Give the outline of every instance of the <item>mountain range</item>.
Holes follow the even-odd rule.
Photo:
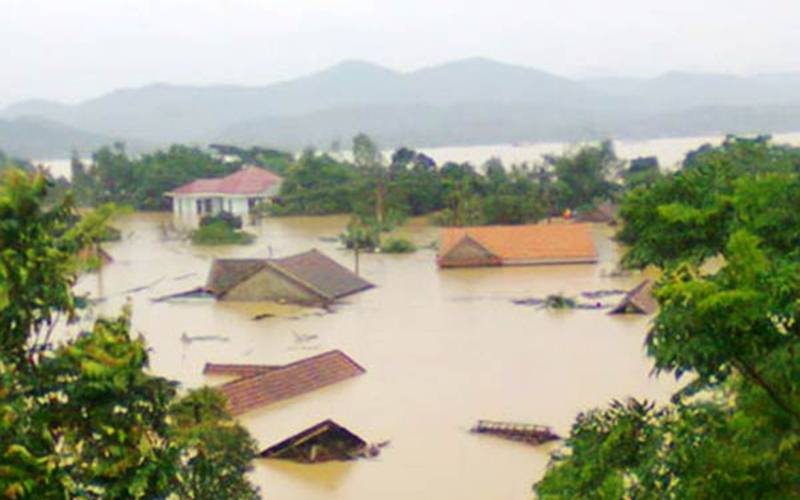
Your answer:
[[[298,149],[309,145],[326,149],[334,140],[346,146],[357,132],[366,132],[384,147],[590,140],[602,138],[639,138],[722,133],[772,133],[800,130],[800,73],[747,76],[673,72],[649,79],[617,78],[569,79],[535,69],[475,57],[409,72],[400,72],[367,62],[346,61],[317,73],[282,82],[256,87],[227,85],[193,86],[158,84],[119,90],[75,104],[38,100],[19,102],[0,111],[0,150],[26,157],[66,157],[73,148],[85,154],[100,145],[120,140],[141,151],[177,142],[200,144],[219,142]]]

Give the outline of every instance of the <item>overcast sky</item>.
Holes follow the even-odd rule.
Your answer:
[[[223,83],[259,85],[312,72],[346,59],[363,59],[403,71],[456,59],[481,56],[529,66],[567,76],[604,75],[613,74],[647,76],[670,70],[710,71],[743,74],[762,72],[800,71],[800,0],[385,0],[0,0],[0,106],[26,98],[47,98],[71,102],[99,95],[116,88],[159,82],[202,84]]]

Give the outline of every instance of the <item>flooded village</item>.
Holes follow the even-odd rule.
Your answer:
[[[251,479],[271,498],[529,498],[530,484],[540,476],[557,442],[534,446],[469,432],[481,420],[547,425],[560,435],[568,434],[574,414],[613,399],[631,396],[664,400],[676,386],[672,379],[649,377],[651,366],[641,349],[648,315],[611,316],[606,313],[624,297],[617,293],[601,300],[606,307],[595,310],[553,310],[514,304],[514,300],[556,294],[579,297],[582,292],[631,289],[641,281],[641,275],[614,277],[619,250],[611,238],[614,229],[604,224],[581,225],[597,252],[591,263],[439,269],[434,248],[407,255],[361,254],[360,275],[376,287],[344,297],[327,308],[305,307],[287,303],[189,298],[159,301],[152,300],[218,281],[215,275],[222,262],[264,260],[289,256],[314,248],[352,271],[355,257],[335,240],[348,220],[341,216],[266,218],[253,228],[259,237],[253,246],[195,248],[185,241],[163,240],[158,226],[173,214],[130,214],[118,222],[123,241],[103,245],[115,262],[81,279],[78,289],[103,300],[95,307],[98,313],[114,314],[126,300],[132,300],[134,330],[144,335],[152,351],[151,369],[192,388],[206,384],[224,387],[253,372],[231,371],[230,366],[281,367],[333,351],[343,353],[359,367],[357,376],[334,377],[337,382],[307,390],[261,387],[266,398],[269,391],[290,391],[289,395],[233,411],[265,450],[328,419],[356,434],[365,443],[388,443],[375,458],[354,462],[331,462],[311,465],[282,460],[258,459]],[[439,240],[441,230],[420,217],[398,230],[424,248]],[[147,286],[136,293],[124,293],[135,285]],[[283,386],[298,383],[284,377]]]
[[[201,0],[186,2],[11,0],[0,33],[5,53],[0,99],[0,499],[173,500],[532,500],[800,499],[800,30],[800,2],[591,2],[429,2]]]

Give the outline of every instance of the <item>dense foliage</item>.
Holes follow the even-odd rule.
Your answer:
[[[243,475],[254,452],[252,440],[230,420],[219,400],[194,396],[176,400],[176,383],[147,373],[148,353],[144,340],[130,337],[130,310],[125,310],[119,318],[97,319],[92,329],[57,344],[52,336],[79,315],[79,299],[71,291],[81,266],[76,251],[102,239],[109,211],[99,211],[77,219],[70,195],[56,202],[46,202],[50,182],[42,176],[11,170],[0,181],[0,493],[7,498],[254,498],[254,490]],[[194,421],[185,417],[187,407],[196,408]]]
[[[664,407],[634,401],[580,414],[562,452],[555,454],[545,478],[534,487],[541,498],[795,498],[800,496],[800,326],[797,322],[800,306],[800,150],[773,145],[768,138],[742,139],[730,137],[720,147],[704,147],[688,155],[681,170],[634,189],[623,201],[621,239],[630,246],[623,259],[631,267],[657,266],[663,273],[655,293],[661,307],[646,338],[647,353],[655,361],[655,370],[693,379]]]
[[[87,168],[76,156],[72,159],[72,181],[77,197],[82,204],[93,205],[108,202],[131,206],[140,210],[160,210],[169,209],[170,201],[164,194],[175,188],[199,178],[209,178],[220,177],[233,173],[241,167],[241,163],[234,162],[226,163],[197,148],[178,145],[171,146],[168,150],[148,154],[135,158],[127,154],[122,144],[116,144],[111,147],[104,147],[94,153],[91,167]]]
[[[535,222],[547,216],[559,214],[565,209],[588,208],[600,201],[614,198],[621,187],[615,179],[623,165],[616,158],[610,142],[584,146],[563,155],[547,157],[543,164],[535,165],[524,164],[507,167],[498,159],[490,159],[482,168],[482,173],[471,164],[448,162],[439,167],[434,160],[424,154],[405,148],[396,149],[387,163],[376,146],[367,136],[360,134],[353,140],[353,163],[328,155],[307,151],[286,171],[284,183],[273,212],[277,214],[310,214],[351,213],[373,221],[379,228],[385,226],[385,220],[397,220],[400,214],[407,216],[436,214],[434,221],[443,225],[518,224]]]

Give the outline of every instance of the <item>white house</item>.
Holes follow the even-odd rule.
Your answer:
[[[259,202],[267,202],[278,193],[282,178],[273,173],[261,168],[247,165],[237,172],[226,177],[210,179],[198,179],[190,183],[177,188],[165,195],[172,198],[173,213],[177,219],[190,222],[195,222],[205,215],[215,215],[223,211],[242,217],[246,223],[252,210]]]

